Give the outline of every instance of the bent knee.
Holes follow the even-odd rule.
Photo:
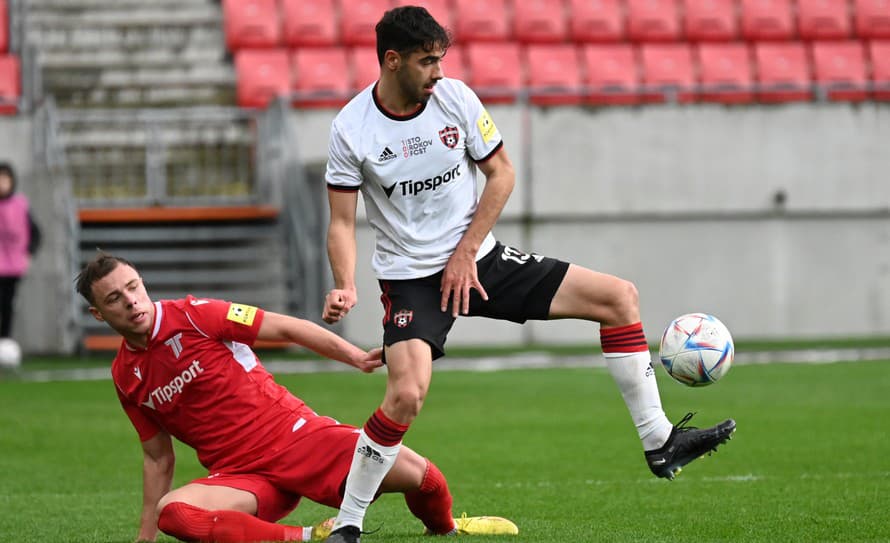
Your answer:
[[[402,386],[387,396],[384,407],[384,411],[392,416],[397,422],[404,423],[410,423],[420,412],[424,402],[426,394],[425,388],[418,386]]]
[[[633,282],[619,278],[615,283],[611,297],[610,314],[607,321],[602,323],[614,326],[620,326],[634,323],[640,321],[639,304],[639,293],[637,287]]]

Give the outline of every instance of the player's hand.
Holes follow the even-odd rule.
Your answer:
[[[461,250],[460,246],[450,258],[443,272],[441,287],[441,296],[440,309],[447,312],[450,298],[452,316],[456,318],[461,313],[465,315],[469,313],[470,293],[471,289],[478,291],[483,300],[488,300],[488,295],[478,279],[475,253]]]
[[[366,356],[353,365],[357,368],[366,373],[371,373],[376,369],[383,365],[382,358],[383,349],[378,347],[370,350],[364,355]]]
[[[327,324],[333,324],[339,321],[347,315],[351,308],[355,306],[357,302],[357,295],[355,289],[333,289],[326,295],[322,318]]]

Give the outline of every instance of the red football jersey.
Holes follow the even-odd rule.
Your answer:
[[[274,381],[250,348],[255,340],[264,315],[262,310],[251,306],[189,296],[185,299],[155,301],[155,318],[146,349],[135,348],[124,340],[112,365],[112,376],[122,405],[142,440],[149,440],[161,429],[195,449],[201,463],[210,471],[247,467],[264,456],[264,448],[293,431],[293,424],[316,415],[302,401]]]

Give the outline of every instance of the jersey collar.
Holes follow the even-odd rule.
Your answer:
[[[377,93],[379,81],[374,84],[372,91],[373,101],[379,112],[388,118],[397,121],[405,121],[413,119],[420,115],[425,109],[427,103],[421,103],[415,111],[404,115],[397,114],[387,109],[379,100]]]

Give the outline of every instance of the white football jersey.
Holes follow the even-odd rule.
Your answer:
[[[331,190],[362,191],[369,221],[376,232],[376,246],[372,263],[376,276],[381,279],[408,279],[429,276],[443,269],[471,221],[477,206],[476,162],[482,162],[497,152],[502,144],[501,135],[476,94],[461,81],[446,78],[439,81],[428,103],[412,114],[400,116],[387,111],[376,99],[376,84],[368,87],[347,104],[333,120],[325,181]],[[490,232],[481,245],[477,259],[488,253],[496,242]]]

